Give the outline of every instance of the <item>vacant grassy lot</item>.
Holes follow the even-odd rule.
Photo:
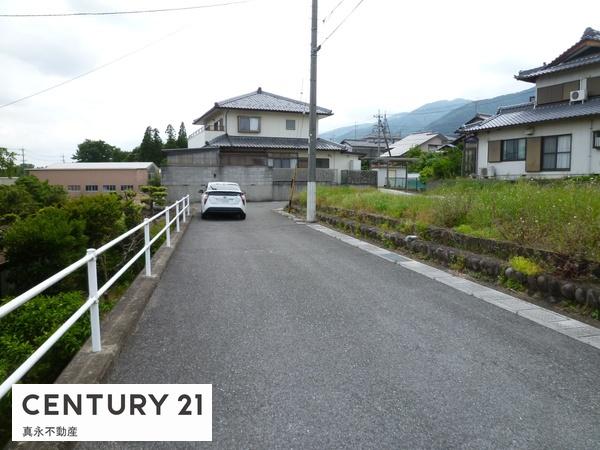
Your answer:
[[[346,187],[322,187],[318,189],[318,204],[376,213],[403,219],[415,225],[428,224],[452,228],[463,233],[481,237],[511,241],[533,247],[582,257],[596,261],[600,260],[600,178],[589,178],[546,182],[525,180],[516,182],[464,180],[448,182],[422,195],[400,196],[382,193],[374,189],[365,190]],[[306,195],[301,194],[298,200],[305,205]]]

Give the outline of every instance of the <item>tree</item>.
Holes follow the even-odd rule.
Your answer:
[[[92,140],[86,139],[84,142],[78,145],[78,150],[71,158],[79,162],[104,162],[119,161],[123,152],[117,147],[111,145],[101,140]]]
[[[155,206],[164,206],[167,193],[166,187],[162,186],[158,186],[146,185],[147,186],[141,186],[141,191],[147,195],[141,200],[151,212],[153,211]]]
[[[121,199],[118,195],[112,194],[100,194],[92,196],[83,196],[76,198],[70,200],[64,207],[72,220],[82,221],[84,224],[84,233],[88,240],[87,244],[89,248],[97,248],[108,242],[116,237],[126,231]]]
[[[68,211],[54,207],[48,207],[40,210],[37,214],[15,222],[6,232],[4,239],[4,244],[9,270],[9,280],[15,284],[17,291],[22,292],[28,289],[56,273],[85,255],[86,239],[83,233],[84,227],[83,221],[70,219]]]
[[[115,150],[113,153],[111,160],[113,162],[123,162],[130,161],[131,153],[132,152],[123,151],[119,148],[115,148]]]
[[[15,175],[16,171],[16,163],[15,165],[16,157],[16,153],[7,150],[6,148],[0,147],[0,174],[3,176],[11,177]]]
[[[177,141],[176,139],[177,148],[188,148],[188,142],[186,129],[184,123],[185,122],[181,122],[178,134]]]
[[[160,165],[163,159],[162,149],[163,145],[159,132],[156,128],[152,129],[149,125],[145,131],[143,138],[138,150],[138,156],[140,161],[149,162],[153,162],[158,165]]]
[[[0,217],[4,217],[6,215],[16,215],[23,218],[35,213],[39,208],[38,204],[27,190],[21,186],[10,185],[6,186],[0,186]]]
[[[49,206],[59,206],[65,203],[67,198],[67,193],[63,187],[50,185],[47,181],[41,181],[36,177],[28,175],[20,177],[15,183],[15,187],[20,187],[26,190],[37,204],[37,209]]]
[[[166,149],[170,149],[177,148],[177,142],[175,134],[175,130],[171,124],[169,124],[166,129],[165,134],[167,135],[167,139],[164,145],[165,150]]]

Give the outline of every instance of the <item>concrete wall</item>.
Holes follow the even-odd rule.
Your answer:
[[[377,171],[373,170],[368,171],[354,170],[341,170],[341,184],[346,185],[357,185],[370,186],[377,187]]]
[[[506,178],[514,178],[524,175],[534,177],[563,177],[569,175],[577,175],[595,173],[600,173],[600,150],[593,148],[593,130],[600,130],[600,118],[593,119],[582,119],[540,124],[530,127],[514,127],[484,132],[479,132],[478,157],[478,176],[481,172],[481,168],[487,167],[488,169],[492,166],[497,177]],[[571,169],[566,171],[525,172],[525,161],[488,162],[488,141],[521,138],[550,136],[568,134],[572,134],[571,151]]]
[[[249,201],[286,200],[289,196],[289,190],[290,182],[294,173],[294,169],[284,169],[265,166],[220,166],[218,150],[203,151],[195,150],[178,150],[167,153],[167,166],[162,169],[162,182],[168,189],[168,199],[172,201],[189,194],[193,202],[200,202],[201,195],[199,191],[206,188],[207,184],[212,181],[226,181],[237,182],[246,193]],[[357,155],[341,155],[337,152],[319,152],[319,158],[330,158],[330,169],[317,169],[317,182],[328,184],[339,184],[341,180],[340,175],[341,169],[347,170],[351,165],[350,161],[358,159]],[[298,169],[296,173],[296,180],[301,190],[302,184],[306,182],[307,169]],[[298,157],[307,157],[307,152],[299,151]],[[282,153],[280,157],[285,157],[287,153]]]

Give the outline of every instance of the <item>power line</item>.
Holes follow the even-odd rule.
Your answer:
[[[0,14],[0,17],[9,18],[24,18],[57,17],[80,16],[90,16],[113,15],[138,14],[151,13],[172,12],[210,8],[245,3],[252,0],[240,0],[214,4],[172,8],[153,9],[141,10],[109,11],[101,12],[82,12],[60,13],[27,14]]]
[[[17,99],[4,104],[0,105],[0,109],[7,107],[28,99],[55,89],[107,67],[116,63],[126,58],[142,51],[176,34],[184,30],[188,25],[180,28],[149,43],[137,49],[127,53],[119,57],[83,73],[71,78],[26,96]]]
[[[345,0],[340,0],[338,4],[331,10],[329,14],[326,15],[322,20],[323,23],[325,23],[327,19],[329,19],[341,4],[344,3]]]
[[[334,29],[322,42],[318,47],[319,48],[323,46],[327,40],[329,40],[338,30],[348,19],[357,9],[364,1],[365,0],[359,0],[359,1],[354,7],[344,18]]]

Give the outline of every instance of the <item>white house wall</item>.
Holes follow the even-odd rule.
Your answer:
[[[593,131],[600,130],[600,118],[592,119],[565,121],[559,123],[539,124],[532,127],[515,127],[479,133],[478,158],[478,173],[480,174],[482,168],[489,168],[493,166],[497,177],[513,178],[523,175],[534,177],[561,177],[569,175],[577,175],[595,173],[600,173],[600,150],[593,148]],[[513,161],[488,163],[488,141],[561,135],[572,134],[571,153],[571,169],[567,171],[555,171],[525,172],[525,161]],[[533,134],[527,134],[527,130],[533,130]]]
[[[308,139],[309,135],[309,120],[308,115],[283,113],[279,112],[247,111],[242,111],[232,110],[227,113],[225,122],[227,133],[231,136],[260,136],[273,137],[296,138],[303,138]],[[238,116],[261,117],[260,133],[240,133],[238,130]],[[296,120],[296,130],[286,130],[286,120]]]
[[[542,76],[536,80],[536,87],[538,88],[550,86],[558,84],[600,76],[600,67],[591,67],[589,68],[584,68],[580,69],[575,72],[566,72]]]

